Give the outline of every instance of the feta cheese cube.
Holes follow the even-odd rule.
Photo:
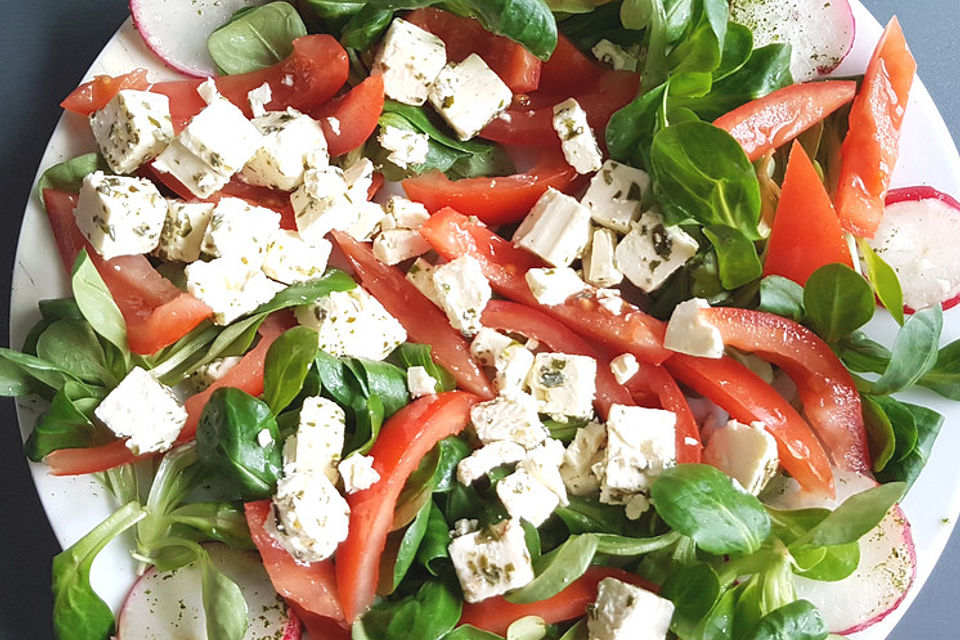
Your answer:
[[[496,371],[494,385],[502,395],[512,395],[523,394],[527,379],[534,363],[534,354],[522,344],[514,343],[503,349],[496,359],[494,364]]]
[[[283,446],[284,473],[288,475],[307,471],[323,473],[334,484],[338,478],[338,469],[344,444],[345,424],[345,411],[333,401],[317,396],[305,398],[299,414],[297,430],[295,434],[288,437]]]
[[[591,284],[601,287],[611,287],[619,284],[623,278],[623,274],[617,266],[615,253],[618,238],[615,232],[607,228],[600,227],[592,230],[590,242],[583,255],[582,262],[584,279]]]
[[[535,362],[529,376],[528,382],[532,395],[537,402],[539,412],[556,416],[589,417],[593,414],[592,404],[595,396],[597,363],[593,357],[558,353],[538,353],[535,357]]]
[[[158,381],[146,370],[135,366],[103,400],[94,411],[94,415],[119,437],[127,437],[125,445],[135,455],[169,450],[187,421],[187,412],[170,389]]]
[[[343,169],[343,179],[347,186],[347,196],[353,203],[358,204],[368,200],[370,190],[373,180],[374,167],[372,162],[369,158],[363,157]]]
[[[523,528],[518,520],[506,520],[480,530],[457,537],[450,543],[448,550],[466,600],[473,603],[525,586],[534,579],[532,563],[526,544]]]
[[[407,386],[410,396],[414,398],[418,398],[423,396],[437,393],[439,383],[434,377],[430,375],[426,368],[422,366],[414,366],[407,369]]]
[[[438,307],[442,307],[441,299],[433,280],[433,276],[434,266],[422,258],[417,258],[406,274],[406,279],[412,283],[421,293]]]
[[[266,107],[272,100],[272,91],[269,83],[266,82],[248,92],[247,99],[250,106],[251,112],[256,119],[266,114]]]
[[[430,89],[428,97],[431,105],[439,113],[455,132],[461,140],[469,140],[475,136],[498,115],[508,107],[512,99],[512,93],[510,89],[484,61],[480,56],[474,53],[458,63],[448,63],[440,72]]]
[[[481,327],[473,339],[470,346],[471,355],[480,363],[486,366],[494,366],[504,350],[511,345],[518,344],[515,340],[493,329],[486,327]]]
[[[192,393],[199,393],[207,389],[215,382],[227,374],[242,358],[239,355],[216,359],[202,366],[195,371],[184,381]]]
[[[263,263],[268,245],[278,232],[281,217],[279,213],[268,208],[249,205],[246,201],[239,198],[224,197],[216,204],[204,233],[201,250],[204,255],[215,258],[222,257],[236,258],[259,269]]]
[[[385,95],[399,102],[412,105],[421,105],[426,101],[430,87],[446,63],[446,49],[443,40],[429,32],[400,18],[395,18],[389,27],[374,61],[373,72],[379,72],[383,78]]]
[[[429,138],[426,134],[393,126],[388,125],[381,127],[378,140],[383,149],[390,152],[386,159],[401,169],[405,169],[411,166],[421,164],[426,161],[429,148]]]
[[[483,311],[492,295],[491,287],[484,274],[482,267],[477,259],[467,254],[433,269],[432,276],[441,304],[452,326],[467,335],[475,335],[481,326],[480,319]]]
[[[515,463],[524,458],[526,451],[521,445],[515,442],[505,440],[492,442],[481,447],[459,462],[457,468],[457,477],[459,482],[464,485],[469,485],[496,468],[503,465]]]
[[[282,229],[276,232],[267,246],[262,268],[265,274],[272,279],[285,284],[292,284],[316,279],[323,276],[332,247],[330,241],[322,240],[314,246],[304,242],[297,232]]]
[[[190,263],[199,260],[203,239],[215,204],[202,202],[192,203],[175,200],[168,200],[168,208],[156,253],[160,257],[166,260]]]
[[[366,201],[357,204],[357,217],[354,223],[345,229],[346,233],[359,242],[365,242],[371,240],[375,233],[379,230],[384,219],[384,212],[382,207],[378,203],[370,201]]]
[[[568,492],[574,495],[582,496],[598,491],[600,487],[600,480],[593,470],[594,466],[601,462],[603,458],[603,450],[606,444],[606,428],[600,423],[592,421],[577,430],[573,440],[565,450],[562,464],[559,471]]]
[[[530,251],[555,267],[566,267],[576,258],[580,256],[586,246],[590,236],[590,211],[573,198],[551,187],[542,195],[514,233],[512,240],[515,244]]]
[[[359,216],[357,204],[348,195],[349,188],[342,171],[336,167],[315,168],[304,171],[303,184],[291,194],[291,203],[294,210],[297,229],[302,238],[310,244],[315,244],[324,238],[330,231],[347,229],[356,223]]]
[[[623,385],[639,372],[640,366],[635,356],[630,353],[624,353],[611,360],[610,365],[610,369],[618,384]]]
[[[596,223],[622,233],[630,232],[632,223],[640,217],[641,201],[650,184],[650,178],[646,172],[612,160],[607,160],[599,172],[592,177],[590,185],[580,202],[590,210],[593,219]]]
[[[525,470],[540,483],[547,488],[557,497],[559,504],[565,506],[569,503],[563,478],[559,470],[564,458],[565,451],[562,443],[558,440],[548,437],[542,444],[530,450],[527,454],[517,465],[517,470]]]
[[[377,299],[358,286],[352,290],[333,292],[313,304],[297,307],[295,314],[300,324],[314,328],[318,331],[320,349],[337,357],[347,356],[377,360],[382,360],[407,339],[406,332],[401,324],[391,316]]]
[[[559,505],[559,500],[555,493],[545,486],[524,469],[518,469],[496,484],[496,494],[512,519],[524,519],[536,526],[542,525]]]
[[[168,97],[162,94],[135,90],[120,90],[104,107],[90,116],[90,125],[101,153],[112,171],[119,174],[132,173],[141,165],[158,155],[174,137]]]
[[[257,442],[261,448],[266,448],[270,446],[274,442],[274,438],[269,429],[265,428],[259,431],[257,435]]]
[[[589,640],[666,640],[674,609],[672,602],[649,591],[613,578],[604,578],[598,585],[596,602],[588,608],[587,624]]]
[[[610,504],[625,504],[633,494],[645,493],[663,470],[674,465],[676,461],[675,429],[676,415],[671,411],[613,404],[610,409],[607,424],[607,441],[604,458],[601,464],[602,474],[600,502]]]
[[[345,492],[349,494],[368,489],[380,480],[380,475],[373,467],[373,457],[357,453],[353,453],[340,462],[338,467],[343,483]]]
[[[596,300],[598,304],[609,312],[614,315],[620,315],[623,311],[625,304],[618,289],[598,289],[596,292]]]
[[[208,262],[198,261],[188,264],[185,270],[188,292],[209,306],[214,312],[214,322],[219,325],[226,325],[239,317],[252,312],[262,304],[271,300],[282,287],[266,277],[257,265],[251,265],[236,257],[216,258]]]
[[[698,249],[698,243],[693,238],[676,226],[668,227],[664,226],[662,218],[657,212],[648,211],[643,214],[639,220],[617,246],[615,254],[618,267],[632,283],[645,292],[651,292],[658,288],[676,271],[695,255]]]
[[[584,290],[587,286],[574,269],[566,267],[558,268],[532,268],[526,272],[525,277],[528,287],[538,303],[549,306],[562,304],[570,297]]]
[[[278,482],[276,494],[273,499],[273,508],[263,524],[265,530],[276,540],[300,563],[318,562],[332,556],[339,544],[348,536],[350,507],[323,471],[304,471],[287,475]]]
[[[418,229],[429,220],[430,215],[425,206],[418,202],[414,202],[400,196],[391,196],[384,208],[385,216],[382,222],[382,229]]]
[[[131,177],[107,175],[98,170],[84,178],[73,214],[79,229],[97,252],[107,260],[118,256],[148,253],[157,247],[167,214],[167,204],[154,185],[148,180]]]
[[[664,339],[664,347],[670,350],[699,357],[718,359],[724,355],[724,344],[719,330],[711,324],[700,314],[700,310],[710,308],[709,302],[698,297],[685,301],[676,306],[668,323]]]
[[[430,252],[431,246],[421,235],[419,231],[412,229],[400,229],[396,228],[384,230],[373,239],[373,251],[378,260],[389,265],[394,265],[405,260]]]
[[[575,98],[569,98],[553,107],[553,117],[552,124],[561,141],[561,147],[568,164],[581,174],[597,171],[601,168],[603,162],[602,155],[593,132],[588,123],[586,114]]]
[[[779,464],[777,444],[762,422],[756,422],[746,425],[731,419],[724,427],[714,432],[704,450],[704,462],[725,472],[734,479],[749,493],[757,495],[777,471]]]
[[[639,57],[634,53],[605,38],[600,40],[592,47],[591,51],[596,59],[618,71],[624,70],[629,71],[637,71],[639,61]]]
[[[518,394],[513,396],[499,396],[492,400],[478,403],[471,409],[470,418],[479,439],[485,444],[500,441],[511,441],[530,449],[543,442],[549,434],[539,419],[536,403],[531,396]]]
[[[270,112],[253,119],[252,123],[263,136],[263,143],[243,169],[243,178],[249,183],[285,191],[290,191],[302,184],[305,168],[319,168],[327,164],[327,144],[320,124],[312,118],[290,107],[287,111]]]

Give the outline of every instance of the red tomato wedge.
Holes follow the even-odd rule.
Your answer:
[[[351,494],[347,498],[351,511],[348,537],[339,547],[336,556],[337,584],[346,621],[353,623],[373,602],[378,578],[380,557],[385,547],[387,535],[392,525],[397,500],[408,478],[426,454],[443,438],[459,433],[469,421],[470,408],[481,398],[466,392],[448,392],[423,397],[402,408],[385,423],[369,454],[373,457],[373,467],[382,478],[368,489]]]
[[[806,490],[834,497],[834,485],[830,462],[823,447],[803,418],[777,391],[739,362],[729,357],[718,359],[699,358],[677,353],[667,361],[666,368],[679,381],[706,397],[726,411],[735,419],[745,423],[762,421],[777,441],[781,464]]]
[[[338,601],[334,566],[331,560],[301,565],[265,530],[263,524],[271,514],[271,500],[244,503],[245,516],[251,537],[261,556],[265,568],[275,589],[279,595],[296,605],[299,610],[340,623],[344,620],[342,610]]]
[[[77,194],[53,189],[44,189],[42,195],[43,202],[61,261],[67,274],[71,273],[77,256],[86,246],[86,241],[76,224],[73,213],[77,200]]]
[[[791,85],[749,102],[715,120],[714,125],[727,131],[740,143],[752,163],[771,150],[779,148],[822,120],[853,99],[856,93],[856,81],[824,81]]]
[[[572,582],[558,594],[548,599],[527,604],[515,604],[502,597],[489,598],[477,603],[464,603],[460,624],[467,624],[503,636],[511,623],[520,618],[531,615],[541,617],[548,625],[580,617],[586,614],[587,607],[595,601],[599,582],[606,578],[614,578],[657,593],[660,589],[654,584],[636,575],[617,568],[602,566],[590,566],[583,575]]]
[[[484,222],[493,226],[520,221],[527,214],[536,202],[550,187],[562,191],[566,190],[578,175],[568,164],[559,150],[545,150],[541,151],[536,165],[527,172],[503,177],[483,177],[469,178],[453,181],[440,171],[433,171],[403,180],[402,187],[410,199],[423,203],[431,213],[448,206],[474,215]]]
[[[889,187],[890,178],[897,161],[900,131],[917,65],[907,46],[898,20],[894,17],[887,26],[868,65],[860,92],[854,100],[849,119],[850,128],[840,150],[841,166],[836,202],[842,225],[845,230],[862,237],[872,237],[878,226],[884,210],[884,200]]]
[[[367,78],[348,92],[313,111],[310,115],[319,120],[327,142],[330,157],[335,157],[351,151],[361,146],[375,130],[384,107],[384,87],[382,75],[375,75]],[[336,121],[335,127],[330,118]]]
[[[435,362],[450,371],[460,387],[487,399],[495,396],[489,381],[470,354],[469,345],[459,332],[451,326],[446,315],[419,291],[398,268],[385,265],[374,256],[369,246],[358,242],[345,233],[333,232],[337,244],[352,264],[364,288],[380,301],[389,313],[398,319],[405,329],[411,341],[432,345],[431,355]]]
[[[842,470],[870,473],[871,464],[859,393],[849,372],[826,343],[807,328],[791,320],[769,313],[743,309],[718,307],[702,310],[709,322],[719,330],[726,345],[754,353],[783,369],[797,385],[805,416],[825,449],[833,464]]]
[[[830,197],[816,169],[801,145],[795,142],[791,150],[764,262],[763,275],[780,275],[803,285],[814,271],[827,264],[837,262],[853,267],[851,256]]]
[[[529,268],[545,266],[542,262],[532,254],[516,247],[484,226],[472,221],[449,207],[436,212],[420,229],[422,235],[441,256],[447,259],[454,259],[463,255],[471,255],[479,261],[494,291],[505,298],[540,310],[564,324],[582,337],[596,342],[613,353],[632,353],[644,362],[659,364],[668,358],[671,353],[662,347],[665,324],[625,302],[620,313],[614,313],[601,305],[595,296],[574,297],[559,305],[539,305],[531,293],[525,279],[525,273]]]
[[[598,76],[604,72],[605,68],[597,62],[582,52],[561,32],[558,36],[557,45],[549,60],[543,63],[540,75],[539,94],[564,94],[573,95],[573,92],[587,88],[597,80]]]
[[[87,116],[102,108],[121,90],[144,90],[149,86],[146,69],[138,68],[129,73],[114,77],[107,75],[96,75],[93,80],[83,83],[75,89],[61,102],[60,106],[69,111]]]
[[[404,19],[439,37],[445,43],[448,62],[460,62],[472,54],[478,54],[487,64],[515,94],[536,90],[540,81],[541,61],[519,44],[503,36],[496,35],[486,30],[476,19],[461,17],[449,12],[429,7],[415,10],[407,15]]]
[[[677,416],[675,428],[676,434],[675,443],[678,463],[700,463],[702,455],[702,446],[699,428],[684,394],[668,371],[661,366],[647,364],[642,366],[640,372],[627,381],[627,386],[637,404],[643,404],[643,399],[652,394],[657,398],[660,408],[674,412]]]

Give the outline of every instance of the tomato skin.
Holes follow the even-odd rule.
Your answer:
[[[86,245],[86,241],[76,224],[73,212],[78,198],[77,194],[53,189],[44,189],[42,195],[43,202],[61,261],[67,274],[71,273],[77,256]]]
[[[383,110],[384,102],[384,85],[382,76],[374,75],[367,78],[348,92],[313,110],[310,114],[319,121],[327,141],[330,156],[335,157],[351,151],[363,144],[375,130]],[[328,118],[335,118],[339,123],[339,128],[334,128]]]
[[[598,76],[604,72],[605,68],[582,52],[562,33],[558,33],[557,46],[549,59],[542,66],[539,87],[540,93],[547,94],[559,94],[568,93],[567,98],[573,92],[587,87],[596,82]]]
[[[752,163],[770,151],[779,148],[822,120],[853,99],[856,93],[856,81],[824,81],[791,85],[749,102],[715,120],[714,125],[727,131],[740,143]]]
[[[439,171],[432,171],[402,181],[402,187],[409,198],[423,204],[432,213],[446,207],[468,212],[487,224],[495,226],[520,221],[549,187],[565,192],[577,176],[576,171],[568,165],[559,150],[542,150],[535,166],[526,173],[491,178],[483,177],[469,178],[452,181]]]
[[[884,210],[884,201],[897,158],[900,132],[910,90],[917,66],[908,48],[898,21],[895,16],[887,26],[868,64],[861,89],[852,105],[849,120],[849,130],[840,150],[841,166],[836,202],[842,226],[847,231],[861,237],[872,237],[878,226]]]
[[[702,446],[699,428],[685,396],[674,379],[664,367],[650,364],[642,366],[640,372],[627,381],[626,386],[632,394],[636,404],[644,404],[644,399],[651,394],[655,396],[661,408],[673,412],[677,415],[675,429],[675,443],[678,463],[700,463],[702,456]]]
[[[431,354],[434,361],[449,370],[460,387],[487,399],[493,398],[495,394],[488,380],[471,356],[468,342],[450,324],[447,315],[422,294],[404,275],[398,268],[385,265],[374,256],[369,246],[358,242],[345,233],[334,231],[333,234],[337,244],[353,266],[364,288],[381,302],[388,312],[402,324],[411,341],[431,345]]]
[[[346,496],[351,509],[348,538],[338,548],[336,556],[336,572],[341,604],[347,621],[352,623],[373,603],[378,577],[380,560],[392,522],[397,500],[408,478],[426,454],[443,438],[459,433],[469,421],[470,408],[481,399],[471,393],[453,391],[422,397],[401,409],[386,422],[370,452],[373,464],[381,479],[368,489]]]
[[[121,90],[145,90],[149,86],[146,69],[138,68],[129,73],[114,77],[106,75],[98,75],[92,80],[82,84],[72,91],[59,105],[64,109],[84,116],[88,116],[102,108]]]
[[[763,275],[781,275],[803,285],[814,271],[827,264],[837,262],[853,267],[850,253],[834,208],[823,182],[802,146],[796,141],[791,150],[764,262]]]

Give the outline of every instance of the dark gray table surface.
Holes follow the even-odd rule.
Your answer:
[[[128,13],[125,0],[0,0],[0,110],[0,265],[4,286],[9,286],[21,216],[38,162],[60,113],[57,103],[75,86],[90,63]],[[52,639],[49,559],[59,550],[35,491],[22,452],[12,401],[0,401],[0,506],[0,639]],[[956,0],[863,0],[883,23],[894,13],[898,13],[925,80],[955,137],[960,137],[960,2]],[[960,535],[955,533],[946,551],[920,595],[891,636],[892,640],[960,638]],[[9,302],[5,294],[0,299],[0,344],[7,343]]]

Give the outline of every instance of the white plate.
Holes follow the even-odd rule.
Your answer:
[[[880,640],[886,637],[919,591],[944,548],[960,509],[960,471],[952,452],[960,450],[960,431],[950,426],[960,420],[960,403],[950,402],[931,393],[907,393],[904,398],[932,408],[946,415],[946,422],[927,466],[905,501],[904,508],[912,524],[918,559],[918,578],[904,603],[881,623],[852,637],[862,640]],[[21,345],[28,330],[38,320],[37,300],[69,295],[69,289],[46,218],[37,198],[31,197],[24,215],[14,269],[11,306],[11,345]],[[946,126],[925,88],[919,81],[914,85],[904,124],[900,159],[893,178],[894,186],[928,184],[960,198],[960,159]],[[110,514],[115,505],[99,484],[88,478],[57,478],[48,474],[45,465],[31,463],[31,470],[42,502],[61,546],[67,547]],[[119,75],[139,66],[148,68],[152,80],[177,77],[147,50],[128,20],[108,43],[89,70],[86,77],[101,74]],[[134,579],[134,565],[126,551],[129,540],[121,539],[108,546],[95,563],[92,578],[95,588],[115,610]],[[48,167],[76,155],[96,149],[85,118],[66,112],[58,123],[42,159],[38,176]],[[857,1],[853,1],[858,28],[854,49],[836,73],[841,76],[861,73],[882,30],[879,24]],[[16,405],[24,439],[31,430],[42,405],[26,399]],[[891,318],[878,314],[869,327],[871,335],[889,345],[896,330]],[[944,342],[960,339],[960,307],[947,313]]]

